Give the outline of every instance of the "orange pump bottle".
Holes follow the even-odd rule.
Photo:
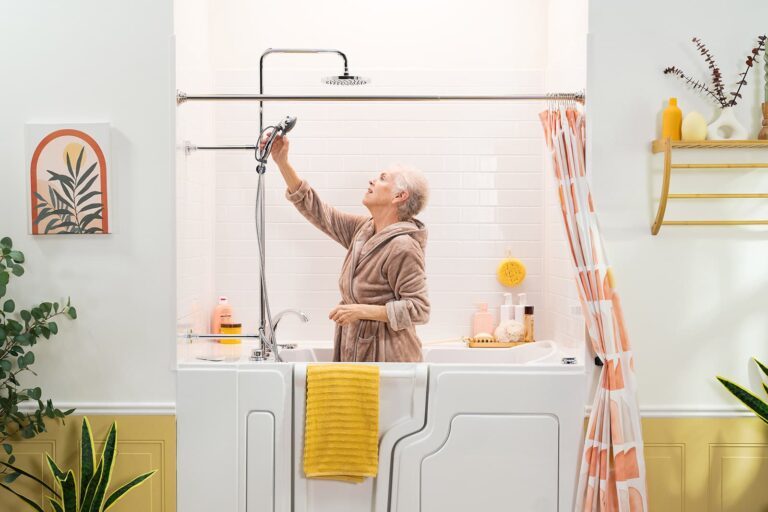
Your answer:
[[[211,326],[211,333],[216,334],[221,334],[221,324],[228,324],[232,322],[232,308],[228,301],[227,297],[223,296],[219,296],[218,303],[213,312]]]

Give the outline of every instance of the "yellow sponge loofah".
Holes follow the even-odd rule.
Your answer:
[[[509,287],[513,287],[522,283],[526,275],[526,269],[523,263],[519,259],[513,258],[507,258],[502,261],[497,270],[497,279],[502,284]]]

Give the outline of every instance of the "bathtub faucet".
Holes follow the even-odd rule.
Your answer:
[[[294,309],[287,309],[280,312],[273,318],[272,335],[272,340],[268,341],[267,335],[260,331],[259,340],[260,338],[260,348],[254,349],[251,356],[251,360],[258,361],[266,360],[270,356],[270,352],[274,351],[276,361],[280,361],[279,354],[279,345],[275,341],[275,335],[278,326],[284,315],[289,314],[297,316],[305,323],[309,321],[309,317],[302,311]]]

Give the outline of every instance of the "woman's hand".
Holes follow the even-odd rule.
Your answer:
[[[273,142],[270,154],[274,162],[279,166],[284,166],[288,161],[289,143],[288,138],[282,135],[278,135]],[[264,137],[260,140],[259,144],[260,150],[263,150],[273,131],[270,131],[265,133]]]
[[[338,324],[344,326],[363,319],[387,322],[386,306],[358,304],[343,304],[335,307],[329,314],[329,318]]]

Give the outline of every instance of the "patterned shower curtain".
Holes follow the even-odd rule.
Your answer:
[[[608,263],[586,174],[585,151],[585,117],[579,110],[554,106],[540,114],[556,180],[564,224],[576,273],[577,288],[589,335],[594,351],[603,362],[587,428],[574,511],[624,512],[647,512],[648,508],[640,418],[636,395],[636,381],[633,356],[613,275]]]

